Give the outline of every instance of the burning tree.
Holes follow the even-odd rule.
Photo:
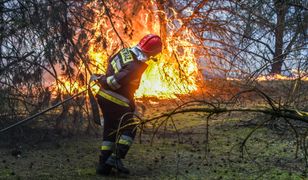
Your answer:
[[[80,76],[85,77],[90,73],[105,73],[106,69],[106,64],[108,57],[117,52],[120,48],[129,47],[136,44],[141,37],[151,32],[159,35],[163,28],[165,32],[162,36],[164,43],[164,52],[157,58],[159,62],[151,62],[143,77],[141,85],[135,97],[152,96],[163,98],[169,98],[181,94],[187,94],[197,89],[197,81],[199,74],[197,64],[195,60],[195,54],[196,48],[193,42],[195,38],[192,31],[186,27],[182,27],[183,22],[177,16],[176,11],[171,11],[167,18],[166,12],[160,10],[155,2],[147,3],[142,2],[137,4],[129,1],[121,2],[113,2],[107,6],[100,1],[95,1],[86,5],[86,7],[93,10],[93,21],[86,22],[84,26],[76,36],[80,45],[82,50],[79,54],[83,56],[79,65],[81,70],[79,73]],[[176,33],[181,27],[183,31]],[[63,89],[69,88],[64,86],[60,87]],[[82,89],[82,87],[78,85],[77,89]]]

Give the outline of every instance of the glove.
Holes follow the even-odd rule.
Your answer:
[[[106,79],[106,76],[102,74],[92,74],[90,77],[89,83],[94,82],[92,81],[96,81],[96,84],[97,82],[100,86],[101,87],[105,89],[108,87]]]
[[[98,76],[94,74],[90,76],[90,82],[98,80],[100,77],[101,76]]]

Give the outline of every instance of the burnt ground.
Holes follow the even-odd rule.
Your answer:
[[[0,179],[122,179],[126,178],[131,179],[236,179],[308,179],[307,159],[305,159],[303,146],[297,146],[298,141],[307,143],[308,139],[298,139],[290,126],[286,125],[284,120],[278,119],[269,123],[259,126],[263,120],[270,118],[264,115],[253,113],[236,113],[213,116],[207,124],[206,115],[199,113],[176,114],[172,119],[162,124],[156,133],[159,122],[147,123],[143,132],[137,135],[135,142],[125,160],[125,164],[131,169],[131,175],[124,176],[114,172],[110,177],[103,177],[95,174],[95,168],[98,161],[99,149],[101,142],[101,134],[90,133],[65,133],[60,135],[52,128],[42,128],[43,121],[37,121],[0,136]],[[176,100],[159,102],[155,99],[150,99],[148,104],[138,104],[148,118],[173,109],[174,105],[170,106],[169,103],[180,104],[181,102]],[[300,124],[294,123],[294,127],[307,132],[307,124]],[[258,100],[253,96],[246,96],[251,98],[252,102],[245,102],[244,106],[250,105]],[[254,132],[246,142],[243,149],[243,143],[253,130]],[[274,92],[269,88],[274,95],[281,96]],[[216,93],[221,94],[221,90]]]

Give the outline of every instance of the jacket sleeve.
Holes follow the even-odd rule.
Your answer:
[[[113,90],[116,90],[130,83],[130,82],[133,78],[134,74],[135,64],[134,62],[129,62],[131,63],[128,63],[117,73],[113,75],[106,77],[106,81],[105,81],[109,88]]]

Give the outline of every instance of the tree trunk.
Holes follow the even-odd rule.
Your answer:
[[[284,60],[283,51],[283,46],[284,42],[283,41],[285,25],[285,18],[287,10],[287,6],[285,1],[283,0],[277,0],[276,2],[275,0],[276,17],[277,15],[276,20],[277,22],[274,33],[275,35],[275,50],[272,65],[271,73],[274,74],[281,74],[282,66]]]
[[[2,0],[0,3],[0,62],[4,63],[3,62],[2,57],[2,46],[3,42],[4,30],[4,24],[3,20],[4,22],[3,13],[4,7],[4,3]]]

